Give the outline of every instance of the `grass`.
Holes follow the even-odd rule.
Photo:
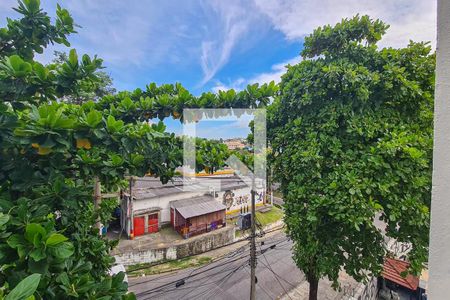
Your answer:
[[[283,218],[284,214],[282,208],[277,206],[273,206],[270,211],[265,212],[261,212],[257,211],[256,216],[257,220],[261,225],[263,227],[269,224],[274,223],[278,221]],[[235,235],[236,238],[239,238],[243,236],[248,231],[249,233],[249,230],[243,231],[236,228]],[[228,223],[229,220],[227,220],[228,225],[229,224],[233,224],[233,227],[236,221],[235,219],[234,219]]]
[[[276,222],[281,219],[283,218],[283,212],[280,208],[273,206],[270,211],[264,212],[264,213],[257,211],[256,213],[256,217],[262,227],[272,223]]]
[[[209,257],[202,256],[200,257],[189,257],[176,260],[168,261],[164,263],[155,265],[156,264],[148,263],[132,265],[127,267],[127,272],[128,276],[132,277],[144,275],[151,275],[163,273],[178,270],[184,269],[192,267],[197,267],[211,262],[213,258]]]

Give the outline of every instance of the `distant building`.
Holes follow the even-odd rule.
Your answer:
[[[246,144],[244,140],[242,139],[227,139],[229,140],[224,140],[223,144],[224,143],[227,146],[229,150],[244,149],[246,146]]]
[[[131,195],[127,192],[122,193],[120,223],[123,230],[130,238],[159,231],[162,225],[170,225],[185,238],[213,230],[226,225],[226,215],[237,213],[250,207],[251,203],[250,187],[245,184],[239,177],[232,175],[206,176],[198,178],[195,182],[184,182],[182,178],[174,178],[174,181],[164,185],[156,178],[149,177],[137,178],[131,189]],[[262,187],[257,190],[256,205],[264,205],[265,192]],[[183,188],[184,183],[190,188],[186,192]],[[221,183],[220,188],[215,188],[219,179]]]

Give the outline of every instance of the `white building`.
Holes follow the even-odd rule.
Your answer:
[[[237,214],[241,211],[249,210],[251,205],[251,189],[238,176],[206,176],[204,177],[196,178],[194,183],[185,181],[181,178],[176,178],[171,182],[164,185],[156,178],[149,177],[137,178],[131,188],[131,198],[129,193],[123,193],[121,204],[121,227],[128,236],[132,237],[159,231],[162,225],[171,224],[178,232],[180,223],[178,218],[185,219],[186,227],[197,228],[215,229],[219,225],[225,226],[225,215]],[[256,206],[263,205],[265,197],[264,189],[260,186],[256,194]],[[187,212],[187,208],[180,209],[180,207],[189,207],[189,214],[181,216]]]

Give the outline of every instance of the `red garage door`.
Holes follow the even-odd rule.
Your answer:
[[[148,215],[148,233],[153,233],[158,232],[158,214],[150,214],[152,215]]]
[[[133,224],[134,226],[134,236],[139,236],[144,234],[145,232],[145,218],[143,217],[135,217],[134,220]]]

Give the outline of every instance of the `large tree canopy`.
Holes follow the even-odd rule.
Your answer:
[[[378,49],[376,45],[388,27],[380,21],[357,16],[349,20],[345,19],[334,27],[328,26],[316,29],[313,34],[305,39],[302,63],[289,67],[280,84],[280,95],[269,109],[268,136],[273,152],[273,163],[276,176],[280,182],[286,205],[285,219],[289,236],[295,241],[294,258],[299,268],[305,272],[310,283],[313,300],[319,278],[327,277],[337,285],[338,272],[343,268],[358,281],[379,272],[386,252],[382,231],[374,225],[374,219],[379,217],[387,226],[386,235],[402,242],[412,243],[409,259],[415,272],[419,270],[427,259],[431,178],[434,71],[435,59],[428,44],[411,42],[405,49]]]
[[[163,123],[149,125],[146,121],[155,117],[162,119],[171,116],[178,119],[183,108],[212,107],[253,107],[266,104],[278,89],[274,84],[248,86],[246,90],[238,93],[233,90],[216,94],[208,93],[195,97],[179,84],[158,86],[150,83],[145,91],[121,92],[116,95],[107,95],[97,101],[84,101],[80,106],[63,100],[76,99],[86,90],[86,86],[97,82],[102,60],[96,57],[79,56],[74,48],[68,55],[46,66],[34,60],[34,53],[40,53],[51,43],[68,44],[67,35],[74,32],[72,19],[68,11],[58,6],[54,22],[40,7],[40,0],[22,0],[17,10],[22,16],[17,20],[9,20],[6,27],[0,29],[0,263],[0,299],[6,294],[8,298],[34,296],[38,299],[118,299],[130,297],[122,274],[111,276],[107,273],[114,260],[108,253],[117,244],[98,235],[97,221],[107,224],[117,200],[105,201],[97,209],[93,204],[93,179],[97,177],[106,191],[116,191],[127,175],[142,176],[148,172],[166,182],[175,174],[175,169],[182,164],[182,139],[166,132]],[[204,167],[217,167],[223,161],[205,161]]]

